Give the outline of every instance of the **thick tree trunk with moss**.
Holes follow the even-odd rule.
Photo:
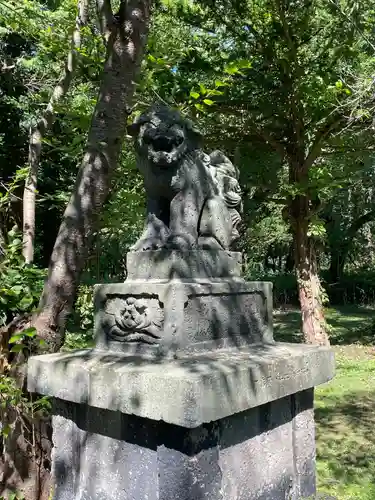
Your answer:
[[[151,4],[151,0],[123,0],[117,15],[112,15],[110,0],[102,1],[98,2],[98,11],[102,18],[102,30],[107,41],[107,53],[98,100],[90,127],[86,149],[82,164],[78,174],[73,193],[66,209],[51,257],[48,276],[40,302],[40,312],[35,322],[38,333],[47,343],[48,351],[57,351],[64,342],[65,323],[72,306],[81,274],[90,248],[92,236],[97,227],[101,210],[108,194],[111,175],[117,164],[126,130],[127,117],[130,113],[136,78],[139,72],[146,45]]]
[[[308,236],[309,222],[308,218],[309,210],[309,197],[300,195],[295,197],[291,203],[292,226],[294,234],[295,256],[295,264],[297,279],[298,292],[302,318],[302,329],[305,342],[309,344],[325,345],[329,345],[329,339],[327,331],[327,325],[324,316],[322,300],[322,294],[323,290],[320,281],[318,273],[316,255],[313,239]]]

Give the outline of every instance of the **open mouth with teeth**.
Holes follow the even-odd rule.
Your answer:
[[[175,127],[166,131],[161,131],[156,128],[150,127],[145,130],[143,137],[143,142],[147,149],[148,159],[159,166],[168,166],[178,161],[185,151],[186,149],[185,138],[183,130],[180,128]]]

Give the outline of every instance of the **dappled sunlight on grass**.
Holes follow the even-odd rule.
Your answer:
[[[330,328],[330,337],[332,345],[360,344],[367,345],[375,343],[375,308],[355,306],[351,306],[334,307],[326,308],[325,311],[326,318]],[[279,341],[292,342],[302,342],[303,338],[301,331],[301,315],[299,309],[295,308],[290,309],[275,311],[274,316],[274,323],[275,339]]]
[[[316,389],[315,405],[317,450],[318,491],[329,494],[340,500],[375,500],[375,324],[375,308],[344,306],[326,309],[326,317],[331,329],[330,337],[336,356],[337,373],[332,381]],[[301,319],[299,309],[289,309],[274,312],[275,336],[276,341],[303,342],[300,325]]]
[[[317,446],[318,489],[336,496],[340,500],[358,499],[369,500],[375,499],[375,358],[370,354],[365,354],[364,349],[358,348],[359,352],[354,361],[351,357],[355,350],[351,346],[348,357],[342,349],[337,355],[337,374],[334,380],[316,390],[315,406]]]
[[[301,315],[299,309],[289,309],[281,311],[274,311],[274,332],[275,340],[279,341],[290,342],[302,342],[303,338],[301,332]]]

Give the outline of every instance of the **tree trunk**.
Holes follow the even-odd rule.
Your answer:
[[[358,232],[363,226],[371,221],[375,219],[375,211],[369,211],[358,218],[338,236],[337,234],[332,234],[330,244],[330,278],[332,282],[336,282],[342,277],[347,259],[353,244],[353,242]]]
[[[5,257],[6,239],[4,228],[2,226],[2,218],[0,213],[0,262]]]
[[[139,72],[147,39],[151,0],[122,0],[118,15],[108,18],[108,7],[106,11],[106,28],[109,32],[106,58],[99,95],[88,136],[86,150],[71,198],[66,209],[52,253],[48,276],[40,302],[40,311],[35,323],[39,336],[46,340],[48,351],[57,351],[63,344],[66,319],[72,307],[80,277],[90,248],[93,233],[97,228],[100,212],[108,194],[111,175],[117,164],[125,134],[127,118],[130,113],[136,78]]]
[[[308,235],[308,207],[309,201],[306,196],[297,196],[292,202],[293,225],[294,233],[295,255],[295,264],[297,277],[298,291],[302,317],[302,330],[306,344],[329,345],[329,338],[327,332],[327,326],[324,317],[322,299],[322,288],[318,274],[316,255],[313,241]]]
[[[339,249],[335,248],[335,249],[331,248],[331,252],[330,267],[329,271],[331,283],[335,283],[339,281],[343,273],[346,260],[348,253]],[[339,242],[336,243],[339,245]]]
[[[68,55],[63,76],[55,88],[48,104],[43,114],[34,127],[31,127],[29,137],[29,171],[25,183],[23,198],[23,256],[27,264],[33,262],[34,256],[35,220],[36,199],[38,170],[40,162],[43,136],[52,127],[55,116],[55,105],[65,96],[68,91],[73,78],[76,67],[77,57],[77,51],[81,45],[81,27],[87,24],[88,20],[88,0],[78,0],[78,9],[75,26],[71,40],[71,49]]]
[[[284,269],[286,273],[290,273],[294,270],[295,264],[295,258],[294,245],[292,242],[289,246]]]

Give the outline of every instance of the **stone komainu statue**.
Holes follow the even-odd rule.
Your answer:
[[[232,242],[238,238],[237,226],[241,219],[242,204],[238,179],[238,170],[222,152],[216,150],[209,155],[201,150],[202,136],[193,123],[168,107],[156,106],[137,118],[127,131],[134,137],[139,169],[143,175],[147,200],[147,215],[145,228],[140,238],[133,247],[132,251],[138,251],[165,248],[184,250],[196,248],[223,249],[228,250]]]

